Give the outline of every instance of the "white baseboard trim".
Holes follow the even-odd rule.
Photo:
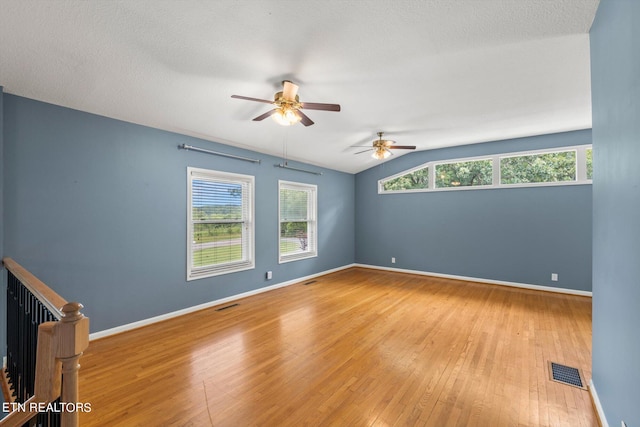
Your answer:
[[[589,386],[588,389],[590,394],[602,427],[609,427],[609,425],[600,401],[592,378],[589,382]]]
[[[160,315],[134,322],[112,328],[96,332],[90,334],[89,339],[93,340],[117,334],[159,322],[222,304],[265,292],[303,282],[313,278],[354,267],[355,263],[347,265],[306,276],[264,287],[243,293],[212,301],[183,309]]]
[[[453,275],[414,270],[386,267],[357,263],[352,266],[358,267],[404,273],[429,276],[466,281],[514,287],[535,290],[559,293],[583,296],[592,297],[592,292],[586,291],[563,288],[559,288],[546,286],[495,280],[487,279]]]

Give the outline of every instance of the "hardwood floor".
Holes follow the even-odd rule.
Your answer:
[[[587,381],[591,378],[591,298],[356,268],[317,278],[316,284],[297,284],[237,301],[240,305],[221,311],[210,309],[92,342],[80,363],[80,399],[93,405],[91,413],[81,414],[82,426],[305,426],[597,426],[588,391],[550,381],[547,364],[552,361],[579,368]]]

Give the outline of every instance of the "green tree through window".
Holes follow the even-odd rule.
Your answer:
[[[414,171],[388,180],[383,183],[383,187],[384,191],[396,191],[420,189],[424,189],[428,188],[428,166]]]
[[[435,169],[436,181],[436,188],[460,187],[492,185],[492,159],[483,159],[481,160],[475,160],[452,163],[438,164]]]
[[[500,158],[501,182],[503,184],[538,183],[576,181],[576,151],[561,152],[537,154]]]

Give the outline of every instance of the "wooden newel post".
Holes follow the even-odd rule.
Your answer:
[[[57,336],[58,338],[56,358],[62,362],[62,381],[61,404],[75,404],[79,403],[78,387],[78,371],[80,367],[78,360],[88,346],[89,342],[89,319],[79,312],[83,307],[82,303],[73,302],[63,305],[62,310],[64,316],[57,325]],[[78,426],[79,420],[79,412],[75,409],[71,411],[64,410],[61,415],[61,423],[62,427],[74,427]]]

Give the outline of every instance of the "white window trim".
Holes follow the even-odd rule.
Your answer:
[[[412,168],[378,180],[378,194],[397,194],[423,192],[459,191],[497,189],[554,186],[581,185],[592,184],[592,179],[587,179],[586,160],[586,150],[592,149],[592,144],[581,145],[515,152],[451,159],[432,161],[424,163]],[[500,158],[515,157],[530,155],[565,152],[567,151],[576,151],[576,181],[530,183],[508,184],[501,184],[500,171]],[[492,159],[492,166],[493,176],[491,185],[485,185],[458,187],[447,187],[441,188],[435,187],[435,170],[437,165],[463,162]],[[384,191],[384,184],[385,182],[426,167],[429,168],[428,188],[422,189],[401,190],[395,191]]]
[[[278,236],[277,234],[279,264],[316,257],[318,256],[317,209],[318,211],[317,194],[317,185],[289,181],[279,180],[278,183]],[[309,239],[313,242],[314,247],[304,252],[288,255],[281,254],[280,249],[280,242],[282,219],[280,216],[281,209],[280,204],[280,191],[284,188],[298,190],[311,191],[312,197],[308,202],[308,226],[307,233],[313,235],[313,239]]]
[[[255,268],[255,223],[254,219],[255,199],[255,180],[254,176],[231,173],[199,168],[189,167],[187,169],[187,281],[195,280],[210,277],[253,269]],[[249,237],[246,243],[247,260],[237,263],[229,263],[227,268],[218,268],[213,270],[199,269],[192,268],[192,237],[193,233],[192,200],[193,181],[194,177],[200,176],[212,179],[216,179],[247,183],[249,194],[247,198],[250,205],[247,210],[248,216],[245,227],[249,235]]]

